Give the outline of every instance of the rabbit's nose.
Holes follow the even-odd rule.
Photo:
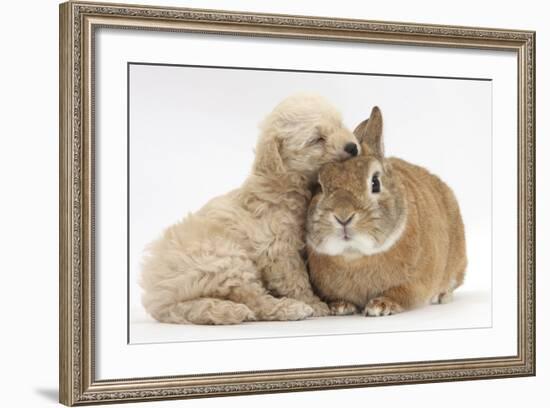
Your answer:
[[[358,152],[358,149],[356,143],[350,142],[345,145],[344,150],[346,152],[352,156],[357,156]]]
[[[355,214],[352,214],[344,220],[340,219],[338,216],[334,215],[335,218],[337,222],[341,225],[345,227],[346,226],[351,222],[354,217]]]

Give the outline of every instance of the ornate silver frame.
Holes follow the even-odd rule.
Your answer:
[[[76,2],[60,4],[60,350],[60,402],[69,405],[292,391],[524,376],[535,375],[535,32],[525,31],[295,16],[259,14],[222,11]],[[268,371],[263,372],[104,380],[96,380],[94,374],[94,289],[93,212],[94,182],[93,63],[94,29],[106,26],[120,28],[258,36],[368,42],[514,51],[517,55],[518,123],[518,349],[516,355],[487,358],[360,366]]]

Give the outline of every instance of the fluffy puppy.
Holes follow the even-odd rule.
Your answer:
[[[305,219],[310,196],[309,186],[315,181],[320,167],[325,163],[344,160],[359,153],[360,147],[354,135],[343,126],[339,112],[323,98],[313,95],[300,94],[285,99],[263,121],[251,173],[240,188],[213,199],[197,212],[165,230],[160,238],[150,244],[143,265],[140,283],[144,291],[142,302],[148,313],[161,323],[234,324],[250,320],[296,320],[329,314],[329,308],[313,293],[302,256],[305,248]]]

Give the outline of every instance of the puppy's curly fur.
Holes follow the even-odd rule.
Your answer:
[[[310,196],[309,187],[323,163],[347,159],[360,148],[354,135],[343,126],[340,114],[321,96],[301,94],[287,98],[276,107],[262,123],[252,172],[240,188],[213,199],[200,210],[165,230],[161,238],[151,243],[144,261],[140,283],[144,291],[142,302],[148,313],[160,322],[206,324],[234,324],[251,320],[298,320],[312,315],[321,316],[329,313],[328,308],[312,291],[303,259],[306,211]]]

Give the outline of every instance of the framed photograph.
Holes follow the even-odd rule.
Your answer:
[[[525,376],[535,375],[535,32],[526,31],[143,6],[71,2],[60,5],[60,402],[71,405]]]

